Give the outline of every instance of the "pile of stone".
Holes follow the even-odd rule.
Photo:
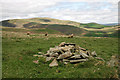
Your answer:
[[[97,59],[97,55],[95,51],[91,52],[90,51],[83,48],[73,43],[67,43],[63,42],[58,46],[53,47],[55,48],[50,48],[47,52],[46,54],[42,54],[41,52],[37,53],[40,54],[37,56],[41,57],[45,57],[46,59],[46,63],[48,61],[52,61],[49,65],[50,67],[57,66],[58,66],[58,61],[60,61],[64,63],[65,64],[72,63],[76,63],[88,61],[91,57],[96,57]]]

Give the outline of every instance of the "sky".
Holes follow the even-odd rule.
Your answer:
[[[119,22],[118,21],[118,0],[0,0],[0,21],[10,19],[22,19],[27,18],[44,17],[48,17],[58,19],[65,20],[69,20],[78,22],[83,23],[87,23],[94,22],[102,24],[115,23]]]

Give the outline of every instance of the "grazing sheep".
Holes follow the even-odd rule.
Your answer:
[[[27,35],[30,35],[30,32],[27,32]]]
[[[48,36],[47,32],[46,34],[45,32],[45,36]]]
[[[74,35],[72,34],[67,37],[69,38],[73,38]]]

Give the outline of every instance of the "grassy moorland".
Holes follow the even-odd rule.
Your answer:
[[[38,33],[42,31],[36,30],[32,30],[31,29],[32,34],[29,36],[27,36],[25,32],[30,31],[30,29],[16,29],[15,27],[14,31],[12,28],[10,29],[3,28],[2,39],[2,74],[3,78],[118,78],[120,75],[118,71],[118,66],[116,66],[112,67],[107,65],[107,64],[111,59],[112,56],[118,56],[118,38],[105,38],[85,37],[80,37],[68,38],[64,35],[53,34],[53,31],[46,30],[50,32],[49,33],[48,37],[45,37],[42,33]],[[51,47],[53,47],[61,43],[62,42],[70,42],[75,43],[78,45],[91,51],[96,51],[99,57],[103,58],[106,61],[104,62],[99,60],[93,59],[87,62],[75,64],[69,64],[65,65],[59,62],[59,65],[60,66],[51,68],[48,66],[50,62],[48,62],[46,63],[44,58],[40,58],[34,57],[32,56],[38,52],[41,52],[46,53],[47,50]],[[35,60],[39,60],[39,64],[36,64],[32,62]],[[42,32],[46,32],[45,30]]]
[[[7,27],[11,27],[16,28],[22,29],[24,32],[26,30],[24,29],[24,30],[21,28],[31,29],[35,29],[33,30],[36,32],[44,33],[43,32],[53,33],[51,34],[59,33],[67,35],[69,34],[73,34],[79,36],[95,37],[117,37],[115,38],[119,37],[119,29],[118,31],[119,26],[107,26],[96,23],[81,23],[67,20],[63,20],[48,18],[32,18],[28,19],[14,19],[1,21],[0,23],[2,23],[2,26]],[[9,28],[5,29],[9,31],[9,29],[7,29]],[[37,29],[34,28],[39,28]],[[10,30],[12,30],[11,28]]]
[[[81,24],[81,26],[85,26],[83,27],[88,28],[99,29],[107,27],[111,27],[112,26],[107,26],[95,23],[90,23],[86,24]]]

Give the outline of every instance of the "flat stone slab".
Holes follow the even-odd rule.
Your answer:
[[[65,59],[63,59],[63,62],[69,62],[71,60]]]
[[[58,66],[58,63],[56,59],[55,59],[49,64],[49,68],[50,67]]]
[[[50,57],[56,57],[60,54],[56,53],[52,53],[54,54],[50,54]]]
[[[42,52],[38,52],[38,55],[43,55],[43,53]]]
[[[84,53],[79,54],[82,56],[80,57],[86,58],[90,57],[86,54]]]
[[[94,51],[90,54],[94,57],[97,57],[97,55],[95,51]]]
[[[66,43],[63,45],[67,46],[72,45],[72,46],[76,46],[76,44],[74,43]]]
[[[89,59],[80,59],[78,60],[70,60],[70,64],[71,63],[83,62],[87,61]]]
[[[46,57],[46,62],[50,61],[51,60],[55,58],[53,57]]]
[[[57,59],[62,59],[72,56],[72,53],[70,52],[65,52],[65,53],[60,55]]]
[[[77,59],[81,58],[80,55],[73,55],[75,56],[71,56],[70,59],[76,59],[79,58]]]

